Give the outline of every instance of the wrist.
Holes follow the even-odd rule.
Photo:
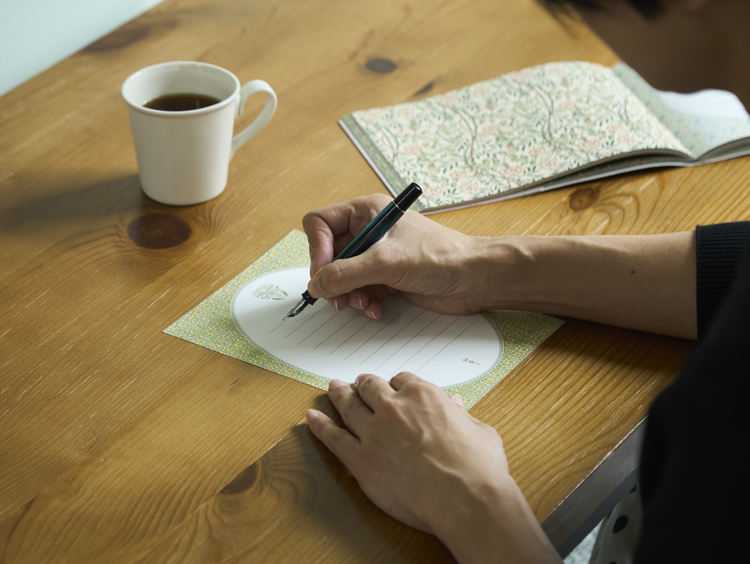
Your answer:
[[[467,258],[466,272],[473,290],[477,311],[489,309],[505,309],[534,310],[533,306],[546,293],[539,255],[543,247],[553,244],[554,237],[516,236],[518,237],[474,237]]]
[[[511,477],[500,477],[494,484],[480,485],[469,485],[456,476],[457,483],[450,490],[450,497],[445,500],[441,510],[435,512],[436,522],[431,524],[433,532],[451,551],[457,558],[468,551],[471,546],[479,547],[476,543],[484,544],[483,539],[490,539],[494,535],[486,535],[486,529],[491,528],[496,520],[495,511],[506,504],[503,500],[513,495],[514,484]]]
[[[472,266],[476,271],[466,274],[470,282],[481,281],[473,290],[481,301],[475,311],[492,308],[534,311],[575,317],[606,324],[687,338],[695,338],[695,237],[693,231],[658,235],[526,236],[477,239],[473,241]]]
[[[559,557],[541,528],[516,483],[510,476],[506,475],[498,478],[494,483],[466,485],[451,492],[451,500],[439,523],[434,528],[435,535],[446,545],[457,560],[462,563],[506,562],[510,563],[533,562],[559,562]]]

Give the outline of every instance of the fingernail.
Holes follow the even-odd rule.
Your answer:
[[[329,390],[332,390],[343,386],[347,386],[348,385],[344,382],[340,380],[336,379],[332,379],[329,384]]]
[[[334,299],[334,306],[337,311],[341,311],[339,305],[338,299]]]
[[[371,310],[367,312],[367,315],[373,319],[377,319],[374,313],[375,312]]]
[[[362,311],[364,308],[363,303],[361,298],[358,297],[359,307]]]
[[[317,419],[319,415],[319,412],[315,410],[311,409],[308,409],[306,413],[308,421],[311,421]]]

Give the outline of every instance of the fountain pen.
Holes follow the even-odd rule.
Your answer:
[[[354,257],[363,253],[384,236],[418,198],[422,193],[420,186],[413,182],[404,190],[377,215],[333,260],[337,260]],[[302,295],[302,299],[294,306],[284,318],[295,317],[304,310],[307,306],[315,303],[318,299],[312,297],[307,290]]]

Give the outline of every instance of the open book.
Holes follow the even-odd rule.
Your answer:
[[[419,183],[426,193],[414,206],[426,214],[535,193],[626,172],[655,167],[696,165],[750,154],[750,117],[734,94],[711,90],[685,95],[655,91],[624,63],[611,68],[587,62],[556,62],[525,69],[467,87],[409,103],[356,112],[338,121],[394,197],[412,181]]]

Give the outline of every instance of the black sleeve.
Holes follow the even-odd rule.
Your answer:
[[[750,221],[696,227],[696,289],[698,337],[704,337],[715,314],[721,305],[735,277],[740,263],[745,242],[750,232]]]
[[[635,564],[661,564],[693,562],[710,563],[730,563],[748,561],[747,533],[750,492],[747,482],[750,475],[750,419],[747,414],[750,393],[750,251],[740,261],[734,282],[724,286],[705,273],[713,271],[724,272],[737,266],[730,258],[724,265],[710,257],[702,263],[708,295],[716,302],[724,302],[720,308],[712,311],[713,321],[675,383],[658,396],[650,410],[642,450],[640,474],[641,492],[644,513],[642,534],[635,556]],[[707,233],[713,245],[720,239],[736,239],[712,228],[703,228],[698,247],[705,252],[712,247],[705,245]]]

